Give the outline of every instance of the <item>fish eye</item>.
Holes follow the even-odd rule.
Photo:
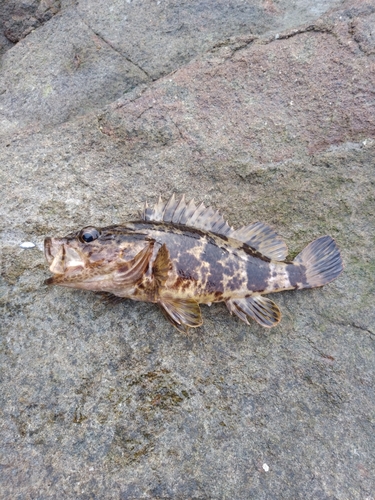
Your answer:
[[[82,229],[79,235],[79,239],[83,242],[85,243],[89,243],[95,240],[100,236],[100,232],[94,227],[88,227],[83,229]]]

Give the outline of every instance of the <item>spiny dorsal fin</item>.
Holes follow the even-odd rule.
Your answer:
[[[170,259],[170,255],[168,250],[165,244],[163,244],[158,251],[155,260],[153,264],[153,274],[155,282],[155,286],[158,288],[164,285],[168,278],[168,274],[172,267],[172,263]]]
[[[167,294],[164,294],[160,297],[159,302],[163,309],[166,316],[175,327],[181,331],[186,332],[188,327],[197,327],[201,326],[203,322],[199,305],[197,301],[193,299],[179,299]]]
[[[165,204],[162,200],[160,196],[157,204],[152,208],[148,206],[147,202],[146,201],[145,206],[142,214],[141,215],[142,219],[146,221],[162,221],[164,212]]]
[[[197,207],[193,199],[187,204],[183,195],[179,201],[174,194],[166,204],[160,197],[157,204],[152,208],[146,205],[141,215],[143,220],[150,221],[161,221],[184,225],[212,232],[220,235],[229,236],[242,242],[247,244],[267,257],[274,260],[281,261],[286,259],[288,252],[287,246],[281,238],[275,233],[273,229],[260,221],[236,230],[232,229],[219,212],[207,207],[202,203]]]
[[[193,199],[187,204],[183,195],[179,201],[173,194],[169,201],[165,204],[160,197],[157,204],[152,208],[146,204],[141,216],[143,220],[150,221],[162,221],[189,226],[223,235],[229,235],[232,229],[218,211],[215,212],[211,207],[206,208],[203,203],[197,207]]]
[[[288,250],[286,244],[274,230],[267,225],[261,222],[257,222],[252,224],[231,232],[229,235],[230,237],[241,241],[258,251],[263,255],[271,259],[279,261],[283,261],[287,258]]]
[[[277,305],[271,300],[260,295],[254,295],[246,298],[236,299],[230,299],[225,302],[230,312],[235,314],[243,321],[249,325],[248,318],[249,316],[263,326],[269,328],[278,324],[281,318],[281,313]]]

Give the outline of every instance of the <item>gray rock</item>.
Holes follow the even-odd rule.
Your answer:
[[[55,14],[59,12],[61,6],[59,0],[30,0],[32,1],[19,2],[9,1],[4,3],[6,7],[2,13],[3,28],[3,32],[6,38],[10,41],[16,43],[27,36],[31,32],[52,18]]]
[[[296,10],[294,29],[265,32],[260,22],[253,28],[239,28],[232,19],[228,33],[215,28],[211,47],[203,43],[189,62],[154,83],[141,71],[141,60],[100,31],[111,24],[106,16],[89,16],[83,6],[62,5],[62,11],[2,55],[2,93],[1,163],[0,398],[0,498],[91,498],[152,499],[156,498],[355,499],[371,498],[375,485],[374,429],[375,337],[374,277],[375,265],[375,179],[374,60],[371,47],[372,2],[350,2],[301,27],[300,11]],[[173,191],[218,207],[235,227],[260,219],[272,225],[287,240],[292,258],[310,241],[323,234],[332,234],[341,249],[346,271],[333,283],[321,289],[281,293],[273,296],[284,314],[280,326],[268,331],[254,323],[249,327],[229,315],[223,304],[203,309],[204,325],[186,337],[173,329],[154,305],[132,302],[109,305],[93,294],[42,285],[49,275],[42,250],[44,236],[61,235],[88,224],[104,225],[134,218],[144,202]],[[80,47],[83,61],[63,86],[68,61],[74,64],[73,47]],[[55,71],[59,91],[42,96]],[[283,16],[293,21],[293,5],[285,3]],[[163,52],[159,65],[161,75],[169,61]],[[280,8],[278,3],[262,2],[263,9]],[[113,20],[124,12],[114,3]],[[21,249],[21,242],[34,242],[37,247]],[[200,19],[200,11],[191,9],[191,19]],[[157,60],[150,51],[149,63],[157,68]],[[191,32],[191,47],[198,47],[195,34]],[[35,64],[28,58],[34,46]]]
[[[199,0],[164,0],[149,2],[145,10],[145,3],[132,0],[114,2],[110,8],[99,0],[80,0],[77,8],[93,30],[105,38],[123,54],[143,68],[154,79],[171,72],[198,54],[202,53],[229,37],[252,33],[261,34],[274,30],[283,30],[315,19],[339,1],[328,2],[320,0],[313,5],[307,0],[298,0],[290,9],[290,3],[284,0],[279,2],[255,0],[251,2],[218,0],[203,1]]]
[[[138,2],[134,1],[105,2],[91,0],[76,2],[68,0],[61,3],[61,11],[46,24],[42,25],[47,18],[58,11],[60,1],[55,0],[21,2],[6,2],[7,8],[0,16],[0,41],[2,32],[8,35],[3,44],[3,51],[9,47],[9,41],[22,40],[3,56],[0,84],[0,127],[12,133],[35,130],[45,126],[57,124],[99,108],[126,94],[137,85],[171,72],[198,55],[233,36],[265,33],[274,30],[282,30],[314,18],[339,1],[317,2],[312,8],[309,1],[299,0],[293,10],[288,9],[289,0],[277,5],[270,0],[265,2],[258,0],[249,4],[240,0],[234,2],[214,1],[208,2],[196,1],[182,2],[162,1]]]
[[[149,79],[144,73],[92,32],[72,8],[65,10],[62,16],[56,16],[43,26],[18,43],[16,47],[3,55],[2,70],[0,77],[0,115],[2,119],[2,130],[13,133],[22,130],[36,130],[41,127],[63,122],[78,114],[84,114],[119,97],[137,85]],[[18,60],[24,60],[23,66],[19,65]]]
[[[52,16],[59,12],[61,6],[59,0],[26,0],[21,2],[13,0],[4,0],[1,2],[0,17],[0,55],[7,50],[20,40],[26,36],[32,31],[51,19]]]

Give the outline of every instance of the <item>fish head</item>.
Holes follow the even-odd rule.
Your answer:
[[[44,251],[46,259],[49,265],[49,269],[53,276],[44,282],[49,285],[56,285],[98,291],[108,291],[114,293],[119,289],[125,294],[125,288],[133,286],[140,278],[140,274],[145,272],[149,258],[151,257],[153,244],[142,235],[136,234],[125,227],[114,226],[103,228],[89,226],[61,238],[47,237],[44,241]]]

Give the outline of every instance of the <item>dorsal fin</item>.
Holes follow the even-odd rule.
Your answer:
[[[207,207],[202,203],[197,207],[193,199],[187,204],[184,196],[179,200],[173,195],[166,204],[160,197],[157,204],[152,208],[146,204],[141,216],[143,220],[150,221],[162,221],[189,226],[223,235],[229,235],[233,230],[219,213],[214,211],[211,207]]]
[[[152,208],[148,206],[147,202],[146,201],[144,209],[141,215],[142,219],[146,221],[162,221],[163,219],[164,209],[166,204],[165,204],[161,198],[160,196],[157,204]]]
[[[261,253],[265,256],[273,260],[282,261],[286,259],[288,252],[285,242],[276,234],[274,230],[260,221],[236,230],[230,227],[223,217],[218,211],[214,211],[211,207],[207,207],[202,203],[197,207],[193,199],[187,204],[183,195],[179,201],[173,194],[169,201],[164,203],[160,197],[157,204],[152,208],[146,204],[141,216],[143,220],[150,221],[161,221],[184,225],[212,232],[217,234],[231,237],[245,243]]]
[[[231,232],[229,235],[230,237],[241,241],[245,243],[261,253],[263,255],[271,259],[279,261],[283,261],[287,258],[288,250],[286,244],[274,230],[267,225],[261,222],[257,222],[252,224]]]

